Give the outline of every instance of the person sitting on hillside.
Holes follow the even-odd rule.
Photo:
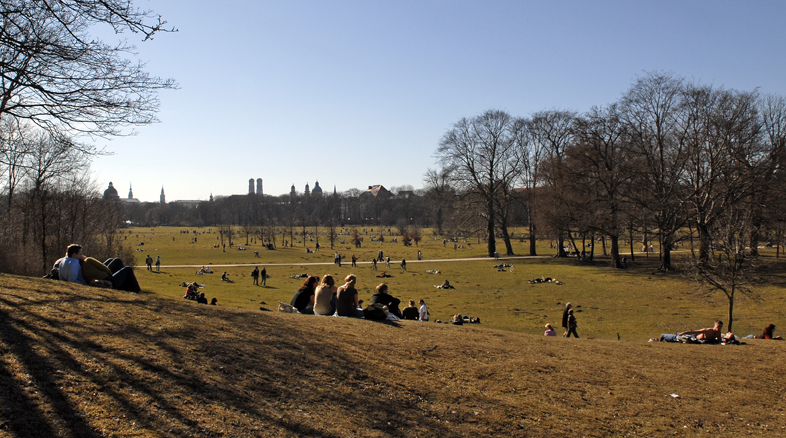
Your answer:
[[[546,329],[544,333],[544,336],[549,337],[556,337],[557,335],[556,331],[553,328],[550,323],[547,323],[545,326]]]
[[[379,275],[375,276],[378,278],[393,278],[394,276],[389,274],[385,274],[387,273],[383,271],[383,273]]]
[[[387,284],[381,282],[376,288],[376,293],[372,297],[372,304],[382,304],[388,307],[390,313],[394,315],[399,318],[403,318],[401,312],[399,308],[400,300],[391,296],[389,293],[389,288]]]
[[[224,271],[221,278],[222,281],[230,282],[234,282],[231,280],[230,280],[228,276],[226,271]]]
[[[355,274],[351,274],[345,277],[345,284],[337,289],[337,297],[336,312],[338,316],[361,318],[363,317],[363,313],[360,307],[358,291],[355,286],[357,281]]]
[[[211,299],[210,305],[215,305],[213,306],[217,305],[217,300],[218,302],[217,297],[216,299],[215,297]]]
[[[72,282],[79,284],[86,285],[88,284],[84,277],[80,262],[84,259],[81,246],[76,244],[72,244],[67,247],[66,257],[61,260],[59,267],[59,278],[61,281]]]
[[[198,302],[196,303],[204,304],[208,305],[208,302],[206,298],[204,293],[199,293],[199,294],[196,300]]]
[[[337,296],[336,298],[337,289],[335,286],[335,281],[331,275],[326,274],[319,285],[316,289],[314,299],[314,314],[326,316],[335,314]]]
[[[721,330],[723,326],[723,321],[717,320],[712,328],[706,328],[682,332],[677,334],[678,338],[686,336],[689,336],[702,343],[717,343],[721,342]]]
[[[402,311],[402,315],[404,320],[417,320],[419,315],[419,310],[416,306],[415,300],[409,300],[409,306]]]
[[[196,300],[198,293],[199,285],[195,282],[188,284],[187,289],[183,297],[184,298],[190,300]]]
[[[297,309],[300,314],[314,314],[314,296],[316,288],[319,281],[319,278],[315,276],[309,276],[296,292],[292,299],[290,304]]]
[[[774,329],[777,327],[773,324],[768,324],[763,330],[761,334],[754,337],[756,339],[780,340],[784,339],[780,336],[775,336],[773,335]]]

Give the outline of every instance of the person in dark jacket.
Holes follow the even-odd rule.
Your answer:
[[[399,318],[403,318],[401,312],[399,308],[400,300],[391,296],[389,292],[388,284],[382,283],[376,287],[376,293],[372,297],[372,303],[379,303],[384,305],[388,307],[389,312],[393,314]]]
[[[408,320],[418,320],[419,310],[414,300],[409,300],[409,306],[402,311],[403,319]]]
[[[573,308],[572,303],[568,302],[563,312],[562,321],[562,327],[564,328],[564,332],[563,337],[567,337],[568,333],[568,314],[569,310]]]
[[[306,314],[313,314],[314,297],[316,286],[319,280],[319,278],[315,276],[309,276],[295,294],[292,299],[290,304],[297,309],[299,313]]]

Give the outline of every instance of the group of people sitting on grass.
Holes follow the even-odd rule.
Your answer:
[[[356,288],[357,278],[354,274],[347,275],[344,280],[344,284],[337,287],[333,275],[324,275],[321,280],[315,276],[308,276],[302,285],[296,292],[292,299],[290,304],[280,303],[279,310],[290,310],[297,313],[327,316],[338,316],[371,319],[375,320],[390,319],[415,319],[423,321],[428,321],[428,312],[424,301],[420,300],[420,309],[415,308],[414,301],[410,301],[410,305],[403,313],[399,308],[400,300],[391,295],[387,284],[381,283],[376,288],[376,292],[372,297],[372,304],[364,309]],[[413,318],[415,311],[411,308],[417,309],[417,317]]]
[[[559,284],[563,284],[563,283],[554,278],[548,277],[542,277],[538,278],[535,278],[531,280],[528,280],[528,283],[532,284],[549,283]]]
[[[121,290],[139,293],[141,289],[131,267],[124,266],[122,260],[118,258],[111,258],[102,263],[98,260],[84,255],[82,245],[72,244],[67,247],[66,255],[56,261],[51,272],[46,277],[50,278],[85,285]]]
[[[192,300],[198,303],[203,304],[208,304],[208,302],[205,296],[204,292],[199,292],[199,288],[205,285],[200,285],[196,282],[190,283],[185,283],[185,282],[180,285],[187,288],[187,289],[183,297],[188,300]],[[213,305],[217,305],[216,304],[218,300],[214,297],[209,304]]]
[[[211,271],[209,267],[202,266],[201,269],[196,271],[195,274],[199,275],[206,274],[211,274],[214,272],[212,271]]]
[[[730,332],[722,333],[723,321],[717,320],[712,328],[705,328],[681,332],[674,334],[663,334],[658,338],[652,338],[648,342],[675,342],[688,343],[711,344],[721,344],[725,345],[740,344],[739,338],[734,333]],[[765,327],[760,335],[749,335],[742,339],[765,339],[782,340],[782,337],[772,335],[776,325],[770,324]]]

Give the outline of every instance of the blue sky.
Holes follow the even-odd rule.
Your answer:
[[[136,35],[127,35],[152,75],[176,79],[181,89],[161,92],[160,123],[138,128],[135,136],[95,141],[112,154],[94,160],[92,174],[102,191],[111,180],[124,197],[131,183],[137,199],[157,202],[162,185],[169,200],[247,193],[248,178],[263,178],[265,194],[287,194],[293,182],[299,192],[318,181],[325,191],[365,188],[369,185],[422,187],[423,173],[436,166],[433,155],[441,137],[457,120],[497,108],[522,118],[536,111],[554,108],[582,111],[617,100],[638,76],[652,70],[669,71],[695,81],[731,88],[786,95],[786,1],[490,1],[270,1],[136,0],[138,7],[153,10],[179,30],[143,43]]]

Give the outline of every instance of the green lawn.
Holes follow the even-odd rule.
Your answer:
[[[403,301],[425,299],[433,319],[445,320],[455,313],[480,317],[483,326],[533,334],[541,333],[547,321],[559,327],[563,305],[570,300],[577,308],[578,332],[581,337],[615,339],[618,333],[624,340],[645,339],[665,333],[711,325],[714,319],[727,320],[727,300],[720,292],[708,294],[678,275],[657,272],[657,256],[637,255],[631,270],[619,271],[608,268],[608,259],[601,256],[592,264],[580,264],[574,259],[554,259],[548,242],[539,242],[538,253],[547,257],[496,260],[485,257],[485,246],[472,239],[456,251],[450,242],[444,247],[441,239],[423,239],[417,247],[405,247],[386,236],[386,242],[372,242],[370,232],[359,249],[352,248],[349,236],[339,236],[347,242],[335,246],[345,261],[340,268],[333,263],[334,253],[325,237],[320,238],[321,252],[307,254],[302,243],[271,251],[237,236],[232,240],[248,250],[212,248],[219,242],[215,228],[198,229],[197,242],[193,244],[193,235],[180,234],[181,227],[124,230],[123,240],[144,251],[137,252],[137,276],[145,292],[180,300],[184,291],[180,283],[195,281],[206,286],[203,290],[208,298],[217,297],[220,305],[257,309],[261,307],[276,310],[278,301],[288,302],[303,280],[289,278],[293,274],[332,275],[340,279],[350,273],[357,275],[360,298],[369,302],[375,286],[384,280],[374,277],[384,271],[395,276],[384,281],[390,285],[391,293]],[[779,271],[773,271],[767,282],[756,287],[759,300],[739,295],[735,307],[734,332],[740,334],[759,333],[768,322],[783,326],[784,294]],[[266,266],[270,277],[265,288],[252,285],[250,274],[254,266]],[[391,257],[391,269],[379,264],[378,271],[372,271],[369,261],[381,250]],[[147,254],[162,257],[161,273],[145,271],[144,260]],[[565,284],[528,284],[527,280],[542,276],[555,277]],[[211,265],[216,274],[195,276],[196,266]],[[528,242],[515,240],[514,252],[528,255]],[[501,262],[512,263],[515,269],[499,272],[492,266]],[[433,288],[448,278],[457,289],[445,290]],[[399,266],[402,257],[407,260],[408,272],[403,274]],[[351,267],[349,261],[354,253],[360,261],[357,268]],[[222,282],[220,276],[224,270],[235,283]],[[784,264],[768,254],[773,266],[780,268]],[[428,274],[425,270],[440,270],[441,274]],[[419,248],[424,260],[416,261]],[[313,250],[315,241],[307,245]]]

